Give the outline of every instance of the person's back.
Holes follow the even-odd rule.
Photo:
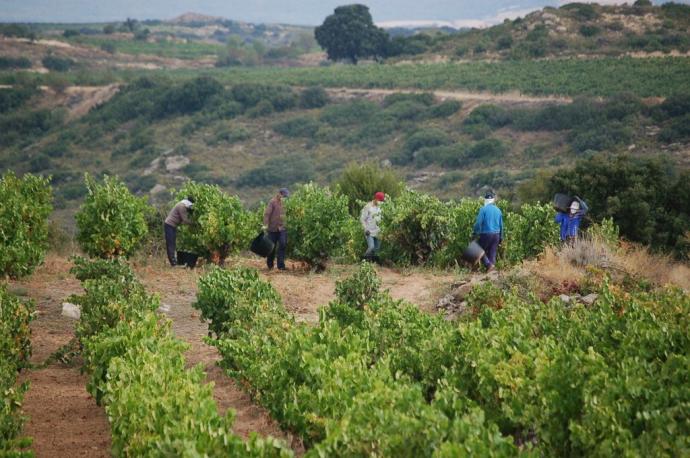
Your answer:
[[[168,214],[165,220],[165,223],[171,226],[176,228],[181,224],[186,224],[189,222],[188,201],[180,201],[174,206]]]
[[[480,211],[475,224],[474,231],[477,234],[492,234],[501,233],[503,228],[502,212],[493,202],[492,204],[484,205]]]

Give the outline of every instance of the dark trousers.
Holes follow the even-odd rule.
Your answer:
[[[479,236],[478,244],[485,250],[485,256],[481,258],[483,262],[486,267],[494,266],[496,262],[497,251],[500,240],[500,233],[486,233]]]
[[[271,241],[275,244],[274,249],[267,257],[267,266],[269,269],[273,269],[274,260],[276,256],[276,250],[277,252],[277,265],[278,269],[285,269],[285,256],[287,241],[287,231],[285,230],[275,232],[268,232],[268,236]]]
[[[167,255],[171,266],[175,266],[177,264],[176,259],[176,228],[164,222],[164,230],[166,245]]]

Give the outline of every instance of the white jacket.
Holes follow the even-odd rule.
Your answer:
[[[375,205],[370,201],[362,210],[360,220],[365,232],[368,231],[372,237],[378,236],[380,230],[378,225],[381,219],[381,211],[380,207]]]

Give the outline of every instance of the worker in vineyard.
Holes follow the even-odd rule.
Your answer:
[[[560,238],[563,243],[574,241],[578,236],[579,228],[584,215],[588,212],[588,207],[584,201],[578,197],[576,195],[569,207],[569,213],[558,211],[555,217],[555,221],[560,225]]]
[[[176,251],[176,243],[177,227],[181,224],[191,224],[191,216],[194,200],[192,197],[188,197],[183,199],[174,206],[167,216],[164,223],[164,232],[168,259],[172,267],[177,266]]]
[[[285,270],[285,257],[287,241],[287,234],[285,210],[283,200],[289,197],[289,190],[286,188],[281,188],[268,204],[264,213],[263,229],[267,234],[271,241],[275,244],[274,249],[267,257],[267,266],[269,270],[273,269],[277,251],[277,268],[280,270]]]
[[[366,204],[361,211],[360,219],[365,235],[368,247],[364,255],[364,260],[379,262],[378,253],[380,249],[380,240],[378,236],[380,231],[379,225],[381,218],[381,211],[379,204],[385,200],[385,194],[382,192],[376,192],[372,201]]]
[[[478,243],[485,252],[482,261],[486,267],[488,272],[495,270],[496,259],[498,247],[503,238],[503,219],[501,210],[496,205],[496,194],[492,191],[488,191],[484,197],[484,204],[477,216],[473,231],[474,235],[478,237]]]

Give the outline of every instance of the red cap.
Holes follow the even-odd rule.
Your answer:
[[[385,200],[385,194],[382,192],[377,192],[374,197],[377,201],[381,202]]]

